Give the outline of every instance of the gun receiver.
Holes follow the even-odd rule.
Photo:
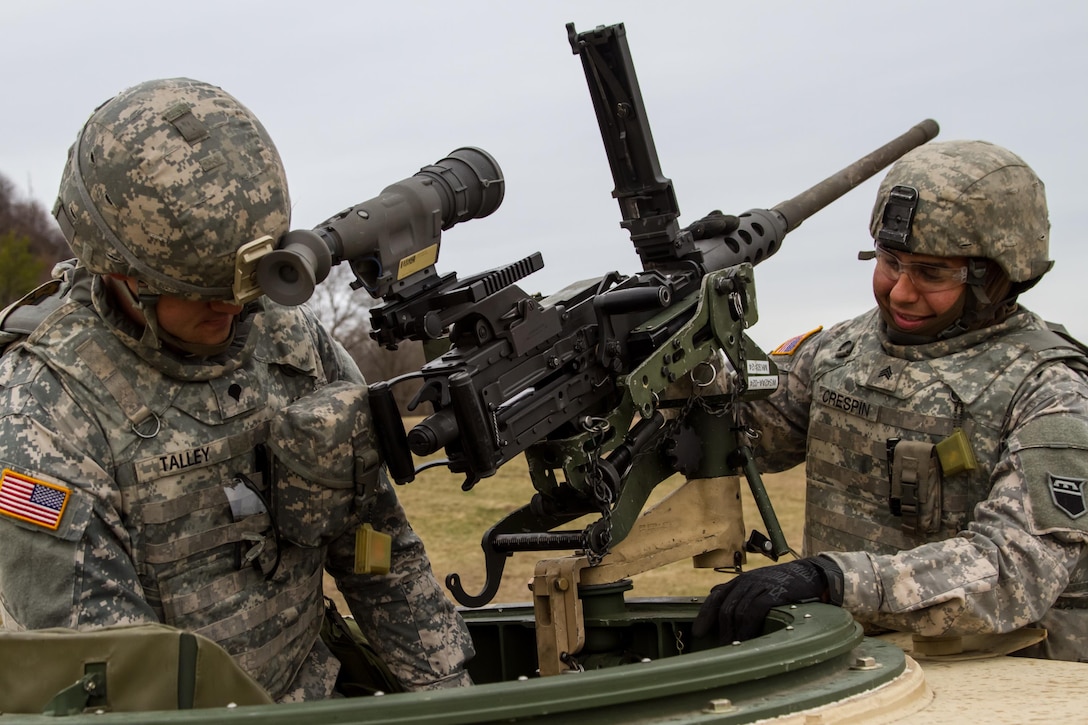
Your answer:
[[[430,175],[409,184],[412,196],[430,200],[431,186],[467,187],[468,212],[452,213],[467,206],[431,203],[425,211],[395,215],[401,246],[388,250],[383,230],[361,232],[354,213],[389,201],[385,194],[335,217],[306,238],[314,247],[328,246],[335,261],[382,258],[382,269],[424,252],[431,267],[407,280],[412,285],[363,286],[387,303],[372,311],[373,336],[387,346],[406,339],[433,340],[448,333],[449,349],[414,373],[371,385],[370,397],[379,443],[394,481],[410,483],[418,472],[413,458],[445,450],[448,469],[463,474],[466,491],[516,456],[525,452],[536,493],[531,502],[497,522],[482,538],[487,582],[477,595],[466,592],[455,572],[446,583],[461,604],[479,607],[494,598],[507,557],[514,551],[581,549],[594,565],[628,534],[654,487],[675,473],[704,479],[743,472],[752,486],[770,534],[769,554],[774,558],[788,550],[735,417],[738,402],[767,396],[778,387],[777,368],[744,333],[757,319],[753,266],[777,252],[788,231],[911,149],[936,136],[938,124],[928,120],[799,195],[772,208],[745,211],[735,231],[699,240],[678,226],[679,211],[672,182],[662,174],[622,23],[578,34],[571,23],[567,28],[571,48],[581,59],[615,183],[614,195],[644,270],[626,277],[617,272],[575,283],[544,299],[527,294],[513,282],[543,266],[540,254],[465,280],[433,274],[439,231],[461,220],[491,213],[501,200],[501,174],[492,158],[478,149],[460,150],[436,166],[456,172],[457,184]],[[393,386],[407,379],[423,379],[410,409],[429,402],[433,412],[407,432],[392,396]],[[675,383],[687,379],[703,384],[718,376],[723,354],[729,367],[730,393],[711,396],[674,395]],[[275,283],[294,278],[299,265],[308,281],[307,263],[296,260],[315,253],[283,243],[297,253],[276,260]],[[587,513],[600,517],[581,531],[553,531]],[[670,407],[679,411],[669,420],[662,412]]]

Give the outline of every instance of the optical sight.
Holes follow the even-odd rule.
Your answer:
[[[347,260],[356,276],[355,288],[362,287],[376,299],[402,293],[434,278],[441,232],[463,221],[488,216],[500,206],[504,196],[504,178],[495,159],[479,148],[462,147],[410,177],[386,187],[379,196],[350,207],[310,230],[293,230],[284,235],[277,248],[259,259],[255,278],[265,294],[280,304],[297,305],[309,300],[316,285],[326,278],[332,266]]]

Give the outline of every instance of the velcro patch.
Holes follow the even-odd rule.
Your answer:
[[[786,340],[769,353],[775,355],[793,355],[803,342],[813,335],[822,330],[824,326],[820,326],[814,329]]]
[[[72,491],[66,487],[42,481],[5,468],[0,479],[0,513],[52,530],[57,530]]]
[[[1054,532],[1088,532],[1088,503],[1085,496],[1085,483],[1088,479],[1088,422],[1075,415],[1053,414],[1036,417],[1012,433],[1007,439],[1009,452],[1019,458],[1023,473],[1023,481],[1028,491],[1030,529],[1033,534],[1044,534]]]
[[[1082,516],[1088,511],[1084,495],[1084,488],[1085,480],[1061,477],[1049,474],[1049,490],[1054,505],[1074,520]]]

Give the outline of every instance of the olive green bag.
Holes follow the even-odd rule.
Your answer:
[[[0,632],[0,713],[30,713],[63,716],[99,710],[117,712],[165,710],[268,704],[273,702],[267,692],[235,663],[225,650],[207,638],[158,623],[111,627],[89,631],[58,629]]]

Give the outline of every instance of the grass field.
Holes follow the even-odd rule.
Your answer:
[[[469,492],[460,490],[461,478],[440,467],[429,469],[411,483],[396,490],[413,526],[425,543],[436,575],[442,582],[450,571],[460,574],[464,588],[475,595],[484,585],[484,562],[480,543],[483,533],[507,513],[529,502],[534,492],[524,459],[519,457],[502,468],[495,476],[485,479]],[[726,575],[710,570],[694,568],[688,559],[636,576],[631,596],[672,596],[703,595],[715,584],[725,580]],[[795,550],[800,550],[804,510],[804,488],[803,469],[799,467],[790,471],[765,477],[765,483],[788,542]],[[538,559],[564,556],[563,552],[516,553],[508,559],[496,602],[527,602],[532,597],[527,587]],[[744,480],[741,485],[744,520],[747,527],[766,531]],[[659,486],[650,502],[658,500],[680,482],[671,480]],[[760,566],[772,562],[763,556],[749,555],[748,567]],[[335,592],[335,586],[327,581],[326,592]]]

